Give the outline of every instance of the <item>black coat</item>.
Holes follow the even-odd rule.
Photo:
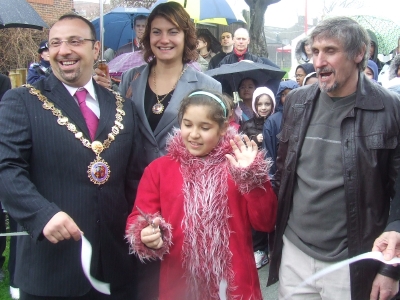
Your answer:
[[[265,120],[265,118],[261,117],[253,117],[242,124],[239,129],[239,132],[242,132],[248,136],[250,140],[254,140],[256,143],[259,149],[261,148],[262,144],[262,142],[258,142],[257,137],[257,135],[262,134],[263,127]]]
[[[395,183],[400,165],[400,103],[395,95],[366,78],[363,73],[359,73],[359,80],[356,93],[355,105],[351,112],[342,120],[341,127],[342,163],[346,205],[348,209],[346,215],[348,248],[349,258],[360,254],[371,251],[375,239],[385,230],[393,230],[400,231],[399,225],[400,213],[400,185]],[[320,90],[317,84],[293,90],[287,97],[284,107],[282,129],[278,136],[279,140],[278,158],[276,163],[275,186],[278,197],[278,211],[274,249],[272,254],[268,285],[278,281],[279,269],[283,245],[282,239],[293,204],[293,193],[296,180],[296,168],[301,151],[303,143],[315,104],[319,97]],[[351,292],[352,300],[369,299],[373,280],[378,272],[387,272],[397,273],[400,268],[386,265],[377,261],[365,260],[350,264]]]

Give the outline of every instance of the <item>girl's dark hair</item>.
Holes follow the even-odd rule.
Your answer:
[[[270,95],[263,93],[256,97],[254,103],[254,107],[257,112],[256,112],[258,116],[258,112],[257,109],[258,103],[261,97],[261,96],[266,95],[270,101],[271,103],[271,110],[268,116],[266,117],[269,117],[275,109],[274,101],[273,100]]]
[[[259,87],[258,81],[253,78],[247,77],[245,78],[243,78],[240,82],[238,86],[239,89],[241,85],[245,80],[251,80],[254,84],[256,88]]]
[[[190,17],[183,7],[178,2],[166,2],[158,5],[154,8],[148,17],[144,34],[142,40],[144,49],[143,52],[144,61],[149,62],[155,58],[154,54],[151,49],[150,42],[151,26],[153,21],[156,17],[160,17],[164,18],[170,22],[180,30],[184,31],[184,50],[182,58],[182,63],[186,63],[197,60],[198,54],[196,50],[197,42],[196,32],[194,24],[191,20]]]
[[[210,51],[211,47],[211,39],[207,34],[201,33],[197,35],[197,39],[200,40],[201,40],[206,43],[207,43],[207,51]]]
[[[197,89],[189,93],[182,101],[179,109],[178,116],[179,123],[181,123],[184,115],[187,110],[189,106],[206,106],[209,108],[209,112],[208,117],[212,120],[218,123],[220,128],[224,127],[228,119],[230,105],[228,104],[226,96],[218,92],[210,90]],[[191,94],[197,92],[207,92],[212,94],[217,97],[222,101],[225,106],[225,111],[221,104],[211,97],[203,94],[190,96]]]

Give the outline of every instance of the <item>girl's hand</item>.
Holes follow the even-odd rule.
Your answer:
[[[141,230],[141,240],[146,246],[146,247],[154,249],[159,249],[163,246],[163,242],[161,232],[159,226],[160,222],[160,218],[156,218],[153,220],[153,224],[150,225]]]
[[[262,134],[258,134],[257,137],[256,136],[258,142],[261,143],[263,140],[263,135]]]
[[[244,143],[239,135],[235,135],[234,140],[229,140],[232,147],[235,157],[227,153],[226,156],[232,165],[236,167],[244,168],[250,165],[254,160],[258,152],[257,146],[255,142],[250,140],[247,135],[243,135]]]

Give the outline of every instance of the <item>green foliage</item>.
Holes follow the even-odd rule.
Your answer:
[[[7,269],[9,256],[9,238],[7,238],[7,245],[4,254],[6,258],[3,268],[3,270],[6,276],[4,280],[0,284],[0,300],[11,300],[11,298],[9,292],[9,274]]]

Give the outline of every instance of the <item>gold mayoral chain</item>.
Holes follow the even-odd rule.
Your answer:
[[[39,100],[43,103],[42,107],[47,110],[51,111],[53,115],[57,117],[57,123],[62,126],[66,126],[68,130],[74,134],[76,139],[80,140],[84,146],[92,150],[96,156],[95,160],[89,164],[87,172],[90,180],[92,183],[99,185],[103,184],[108,181],[111,172],[110,167],[106,161],[100,157],[100,154],[111,145],[115,138],[124,127],[122,123],[123,117],[126,113],[123,109],[123,102],[125,101],[121,95],[113,90],[107,89],[115,95],[116,101],[116,112],[114,124],[115,124],[111,129],[111,131],[108,135],[107,140],[106,138],[102,144],[100,141],[93,141],[92,143],[87,139],[83,137],[83,133],[77,130],[76,126],[69,122],[68,118],[63,115],[60,109],[55,108],[54,104],[48,100],[46,96],[42,95],[40,91],[33,87],[32,85],[27,84],[23,85],[29,89],[30,94],[37,96]]]
[[[164,106],[162,103],[162,102],[176,87],[180,79],[186,70],[187,68],[187,66],[185,66],[185,67],[182,71],[178,79],[170,91],[160,100],[158,94],[157,95],[156,78],[156,74],[155,67],[153,67],[153,82],[155,90],[156,100],[157,98],[157,103],[153,105],[152,110],[153,113],[156,114],[161,114],[164,110]]]

